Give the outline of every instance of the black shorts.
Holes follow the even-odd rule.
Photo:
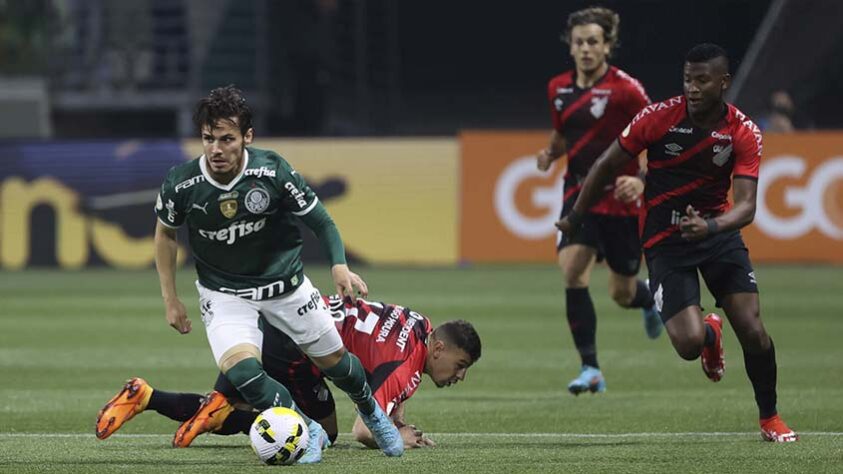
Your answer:
[[[641,249],[638,232],[638,217],[631,217],[586,213],[581,228],[571,238],[560,231],[557,237],[557,252],[569,244],[579,244],[594,248],[597,252],[597,261],[605,259],[609,267],[616,273],[626,276],[633,276],[638,273],[641,263]],[[571,207],[566,207],[560,214],[560,219],[566,216]]]
[[[646,251],[650,288],[663,321],[667,321],[681,310],[689,306],[700,306],[700,291],[698,271],[702,276],[708,289],[715,299],[716,307],[722,307],[722,297],[736,293],[758,293],[756,280],[747,249],[738,231],[719,234],[700,243],[692,243],[653,248]]]
[[[331,392],[327,386],[321,372],[287,335],[271,325],[264,323],[262,327],[263,331],[262,365],[268,375],[286,387],[290,392],[295,403],[308,417],[318,420],[330,416],[335,410],[335,403]],[[224,375],[220,372],[214,389],[224,394],[228,398],[242,398],[236,389]]]

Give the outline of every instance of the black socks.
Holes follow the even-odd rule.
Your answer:
[[[777,413],[776,407],[777,399],[776,387],[777,377],[777,368],[775,354],[775,350],[772,339],[770,339],[770,347],[766,352],[759,354],[751,354],[744,351],[744,359],[746,372],[752,384],[755,395],[756,402],[759,408],[759,418],[764,419],[773,416]]]
[[[588,288],[567,288],[566,293],[566,315],[575,345],[582,359],[582,364],[598,368],[596,353],[596,316],[593,304]]]

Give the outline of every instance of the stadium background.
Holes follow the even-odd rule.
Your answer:
[[[561,325],[561,284],[552,266],[561,166],[544,175],[536,172],[531,155],[545,144],[550,127],[545,94],[546,80],[573,65],[560,38],[566,14],[592,2],[540,0],[525,2],[346,0],[134,0],[8,0],[0,2],[0,276],[2,340],[0,365],[13,385],[40,386],[18,369],[44,341],[24,328],[33,318],[51,328],[65,312],[83,322],[88,311],[103,319],[123,311],[125,297],[164,332],[152,263],[153,201],[167,168],[202,153],[190,121],[191,106],[212,87],[233,83],[244,90],[256,113],[256,146],[278,150],[310,181],[339,225],[351,258],[385,295],[476,320],[479,311],[490,319],[477,325],[493,337],[513,334],[506,315],[495,315],[494,299],[515,290],[528,309],[543,301],[547,320],[527,318],[527,329],[558,332],[546,352],[569,366],[573,349]],[[681,64],[687,48],[704,40],[719,43],[731,53],[735,84],[730,99],[756,120],[766,115],[771,92],[786,89],[794,100],[796,133],[765,135],[757,218],[744,234],[775,295],[771,318],[819,304],[805,315],[815,332],[795,347],[815,349],[805,363],[822,366],[831,393],[815,392],[817,414],[829,409],[823,396],[840,397],[843,375],[834,341],[843,335],[839,314],[843,253],[843,87],[838,79],[843,73],[843,8],[837,0],[631,0],[598,2],[621,14],[621,46],[612,62],[640,79],[654,101],[681,94]],[[85,289],[85,282],[106,286],[127,276],[137,288],[105,302],[111,310],[65,309],[63,299],[41,296]],[[34,420],[14,411],[20,392],[5,391],[0,432],[24,431]],[[119,364],[94,382],[93,405],[132,371]],[[201,333],[192,335],[203,375],[212,373]],[[60,351],[78,329],[71,325],[56,339],[57,357],[74,357]],[[310,266],[322,263],[319,246],[308,240],[304,256]],[[833,416],[809,426],[816,431],[843,431]],[[180,272],[185,302],[191,304],[189,264]],[[600,329],[624,342],[621,330],[607,322]],[[468,431],[469,425],[432,424],[443,431]],[[839,459],[839,448],[821,451],[818,459]],[[747,394],[737,360],[733,380]],[[0,456],[0,466],[22,467],[12,458]],[[501,408],[490,402],[486,416],[501,416]],[[114,346],[99,340],[97,358]],[[614,311],[607,301],[597,300],[600,313]],[[651,429],[682,431],[682,426],[655,425]],[[514,342],[533,346],[535,339],[523,335]],[[660,357],[673,361],[669,347],[660,347]],[[480,366],[478,378],[498,376]],[[423,300],[409,288],[428,289]],[[65,431],[86,431],[67,421]],[[548,280],[542,285],[525,284],[536,277]],[[796,335],[801,327],[783,326]]]

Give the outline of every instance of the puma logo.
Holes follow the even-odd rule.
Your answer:
[[[206,215],[208,215],[207,211],[206,207],[207,208],[208,203],[207,202],[202,206],[200,206],[195,203],[192,204],[192,209],[196,209],[200,210]]]

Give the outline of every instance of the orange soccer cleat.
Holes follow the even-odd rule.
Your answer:
[[[123,424],[131,419],[137,414],[145,410],[153,391],[152,387],[142,378],[136,377],[127,381],[122,390],[110,400],[99,412],[97,416],[95,429],[97,438],[105,439],[118,430]]]
[[[213,391],[207,395],[196,413],[189,419],[180,425],[173,439],[172,443],[173,447],[180,448],[185,448],[189,446],[196,437],[200,434],[216,430],[220,428],[227,417],[235,409],[228,402],[225,396],[221,393],[217,391]]]
[[[799,439],[798,435],[791,429],[787,425],[777,414],[772,417],[760,420],[762,440],[773,442],[780,443],[794,442]]]
[[[720,381],[724,373],[725,367],[724,351],[722,344],[722,320],[717,314],[711,313],[704,318],[704,323],[711,326],[715,334],[715,341],[712,346],[704,347],[701,356],[701,361],[703,370],[707,377],[715,382]]]

